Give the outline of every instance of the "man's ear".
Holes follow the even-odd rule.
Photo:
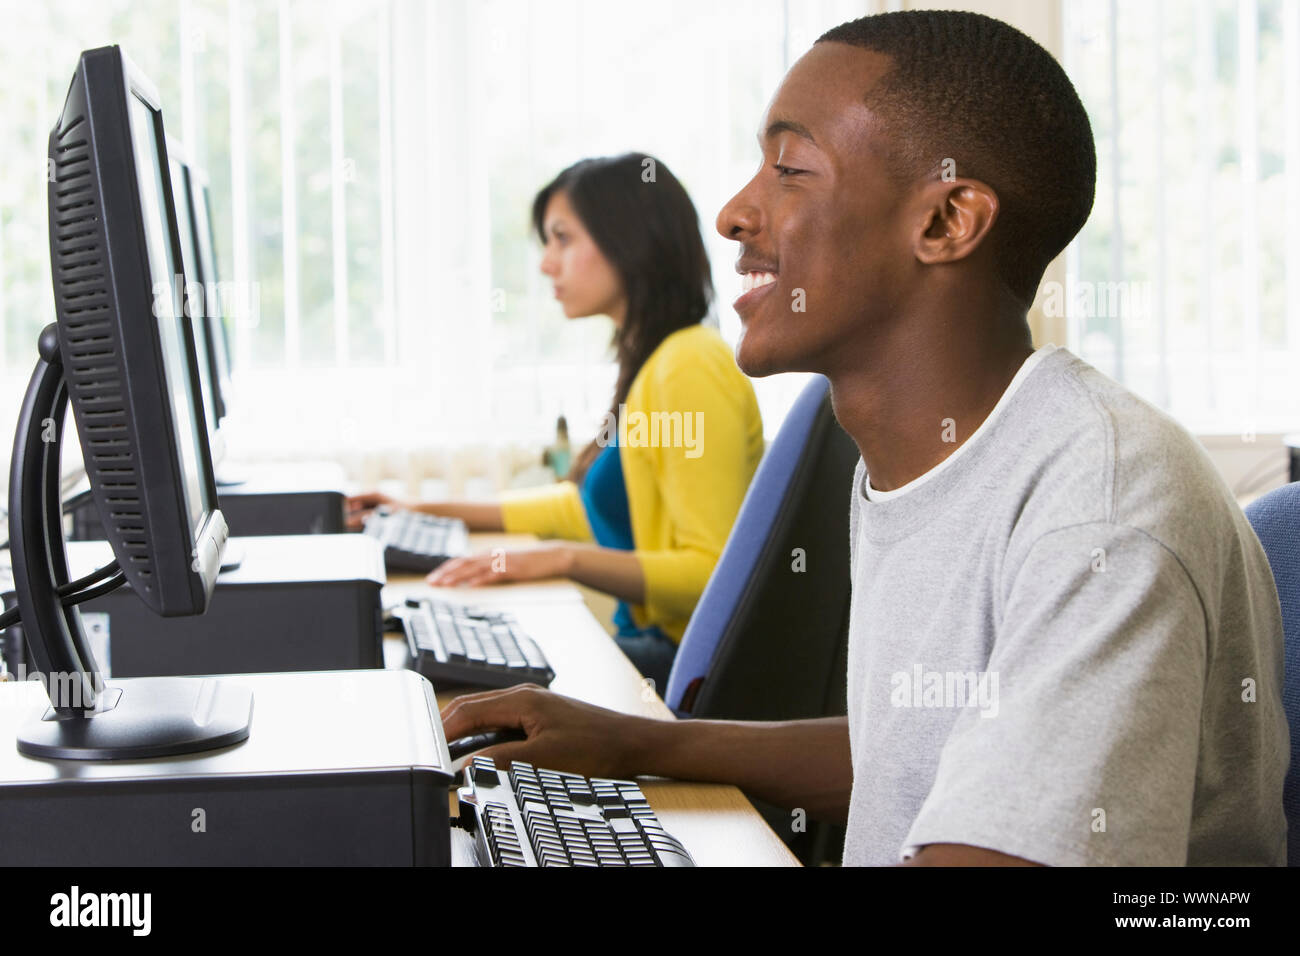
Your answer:
[[[920,208],[922,216],[914,242],[914,251],[918,261],[928,265],[953,262],[970,256],[986,238],[998,216],[1000,205],[996,193],[986,183],[971,179],[933,182],[923,192]]]

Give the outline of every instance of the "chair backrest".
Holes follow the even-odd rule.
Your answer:
[[[1283,702],[1290,730],[1290,765],[1284,788],[1283,800],[1288,826],[1288,864],[1300,867],[1300,481],[1276,489],[1253,502],[1245,510],[1267,554],[1280,599],[1285,637]]]
[[[758,468],[725,547],[684,634],[667,686],[665,701],[680,715],[742,719],[790,719],[844,714],[849,593],[849,498],[859,450],[833,417],[827,380],[818,375],[799,396]]]

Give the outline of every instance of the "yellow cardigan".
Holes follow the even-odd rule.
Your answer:
[[[646,604],[629,606],[637,627],[657,626],[677,643],[717,562],[764,448],[761,420],[752,384],[736,365],[732,351],[715,329],[698,325],[672,332],[655,350],[634,379],[618,419],[620,456],[635,546],[645,579]],[[507,492],[501,504],[506,532],[590,542],[594,540],[577,485],[569,480],[551,486]]]

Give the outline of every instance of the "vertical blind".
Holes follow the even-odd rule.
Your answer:
[[[80,49],[119,42],[159,88],[168,131],[207,174],[236,366],[235,432],[247,457],[315,456],[472,442],[543,442],[564,413],[577,439],[595,431],[613,385],[607,320],[565,321],[538,267],[540,252],[528,228],[532,195],[560,169],[583,157],[641,149],[655,154],[682,179],[696,203],[719,290],[714,320],[732,341],[740,331],[729,301],[738,293],[734,246],[713,231],[715,213],[758,165],[755,136],[762,112],[787,66],[828,27],[884,5],[862,1],[725,0],[655,4],[582,0],[143,0],[6,2],[0,113],[7,150],[0,176],[0,368],[5,371],[0,416],[16,409],[38,329],[51,319],[43,173],[45,141]],[[801,383],[795,375],[757,384],[771,431]]]
[[[1200,433],[1251,436],[1300,429],[1300,248],[1287,231],[1300,207],[1300,4],[1293,0],[1152,0],[1140,4],[1105,0],[1064,0],[1065,63],[1093,120],[1100,164],[1094,213],[1067,255],[1066,303],[1072,349]]]

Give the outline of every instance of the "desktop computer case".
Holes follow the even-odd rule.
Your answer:
[[[299,535],[337,534],[345,531],[346,496],[340,490],[262,491],[251,485],[246,488],[220,489],[218,495],[218,505],[226,519],[231,534],[236,536]],[[66,533],[68,541],[89,541],[104,540],[105,536],[99,513],[89,494],[74,496],[65,505],[65,513],[69,519]]]
[[[241,467],[225,462],[218,469],[218,502],[232,534],[238,536],[321,534],[336,534],[346,531],[346,497],[343,491],[344,470],[335,463],[323,462],[280,463]],[[222,476],[235,477],[232,483],[221,483]]]
[[[234,535],[251,536],[269,535],[336,534],[345,531],[346,498],[341,491],[308,491],[260,492],[222,489],[218,494],[218,503]]]
[[[114,677],[131,677],[331,670],[383,667],[381,589],[386,580],[381,545],[363,535],[346,535],[232,538],[226,552],[241,554],[241,566],[219,575],[207,612],[201,616],[162,618],[152,613],[128,587],[80,605],[88,622],[107,631],[108,652],[100,663]],[[68,548],[74,574],[84,573],[112,559],[105,543],[69,543]]]
[[[107,761],[45,760],[22,756],[13,744],[20,725],[49,706],[43,690],[35,681],[0,683],[0,865],[114,866],[339,865],[450,865],[449,789],[454,781],[432,686],[413,671],[374,671],[241,675],[219,678],[243,684],[254,692],[251,737],[240,744],[204,753],[143,760]],[[127,694],[132,682],[111,680]]]

